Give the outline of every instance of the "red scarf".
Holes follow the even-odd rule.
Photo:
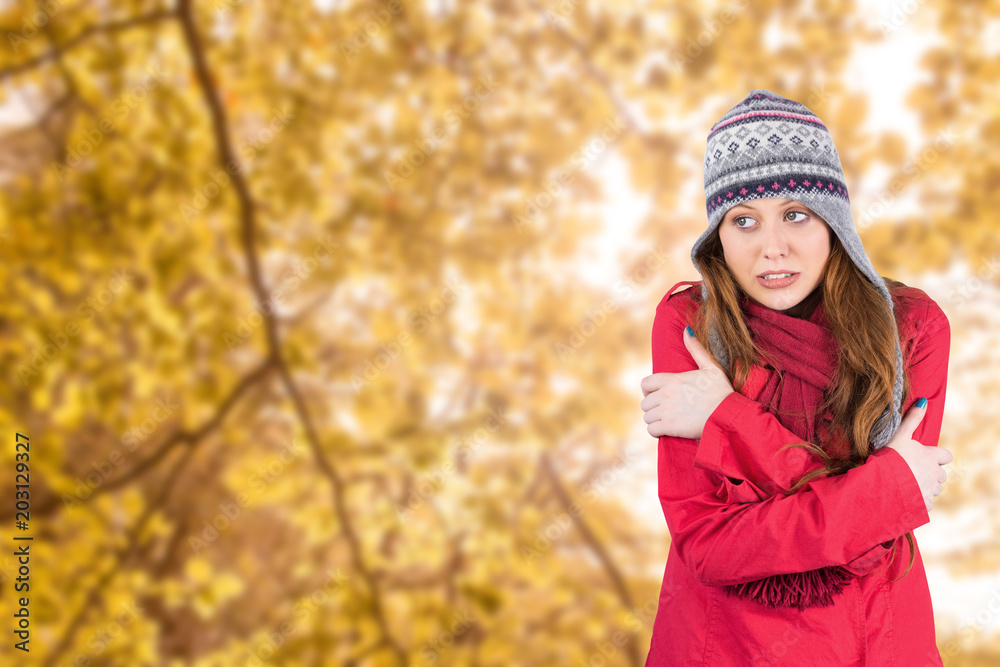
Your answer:
[[[746,297],[741,305],[754,342],[760,347],[768,367],[763,372],[766,378],[754,396],[748,396],[774,415],[783,426],[807,442],[819,443],[831,454],[835,448],[830,441],[829,412],[817,418],[815,414],[823,400],[823,391],[835,381],[838,347],[831,331],[821,300],[807,319],[799,319],[768,308]],[[761,580],[723,587],[729,595],[755,600],[769,607],[795,607],[828,606],[852,579],[853,574],[843,567],[833,566],[805,572],[776,575]],[[837,444],[838,455],[845,455],[846,440],[840,439]]]
[[[757,396],[753,397],[765,410],[774,414],[783,426],[808,442],[816,442],[815,420],[810,416],[823,402],[823,391],[832,384],[836,372],[838,345],[832,333],[821,300],[807,319],[803,320],[766,307],[750,299],[744,299],[741,305],[754,342],[761,348],[765,361],[774,369],[767,369],[767,381]]]

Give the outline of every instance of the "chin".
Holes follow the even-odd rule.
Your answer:
[[[763,289],[757,286],[757,289],[750,293],[753,298],[763,305],[773,310],[780,311],[788,310],[801,303],[809,294],[809,292],[802,293],[801,289],[793,292],[785,290],[769,290]]]
[[[822,284],[818,278],[815,282],[811,281],[805,282],[801,280],[787,288],[772,290],[764,288],[755,282],[750,286],[752,290],[747,292],[755,301],[773,310],[780,311],[785,311],[793,308],[804,302]]]
[[[797,303],[782,299],[778,299],[774,298],[769,295],[765,295],[757,299],[759,303],[773,310],[779,311],[783,311],[793,307]]]

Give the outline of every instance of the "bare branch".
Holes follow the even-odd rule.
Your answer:
[[[123,570],[122,565],[130,554],[138,545],[140,535],[153,514],[163,506],[178,480],[183,469],[191,457],[194,448],[189,448],[177,462],[168,475],[157,497],[149,503],[129,533],[126,544],[117,551],[114,561],[90,588],[82,603],[61,637],[42,664],[46,667],[50,667],[55,664],[59,655],[69,647],[86,618],[88,612],[96,607],[101,593],[113,578]]]
[[[573,503],[565,489],[547,452],[541,454],[541,463],[550,479],[552,487],[564,507],[569,513],[573,521],[586,543],[601,563],[619,597],[620,602],[626,610],[632,610],[634,606],[631,595],[627,587],[624,577],[603,545],[580,514],[571,510]],[[636,638],[633,633],[629,638],[627,648],[631,663],[636,666],[641,665],[641,660],[636,643]]]
[[[218,427],[245,391],[265,377],[273,368],[273,361],[269,358],[256,369],[241,379],[215,412],[211,418],[195,431],[176,431],[170,436],[150,455],[138,463],[126,473],[107,481],[92,491],[89,499],[120,487],[140,477],[153,468],[179,443],[187,444],[192,450],[204,438]],[[60,499],[55,495],[48,495],[34,506],[32,511],[39,516],[46,516],[55,512],[60,506]],[[13,517],[12,508],[10,513],[6,515],[0,510],[0,519]]]
[[[90,26],[84,29],[74,37],[42,54],[19,64],[0,69],[0,81],[43,64],[80,45],[94,35],[103,34],[109,34],[123,31],[174,17],[174,12],[162,10],[128,19]]]
[[[400,665],[406,664],[406,653],[391,634],[381,598],[379,583],[371,574],[363,559],[361,542],[346,506],[345,486],[335,467],[322,448],[318,434],[303,397],[282,355],[277,326],[273,318],[266,318],[264,324],[270,353],[305,431],[319,471],[330,480],[335,512],[350,549],[352,565],[369,588],[373,613],[383,639],[392,651]],[[237,159],[230,140],[225,110],[214,87],[205,52],[195,22],[190,0],[179,0],[178,11],[184,39],[191,57],[197,82],[210,113],[219,161],[223,168]],[[252,291],[261,303],[267,302],[267,292],[260,269],[256,246],[256,224],[257,210],[244,175],[238,171],[231,175],[238,201],[240,212],[241,239],[249,274]]]

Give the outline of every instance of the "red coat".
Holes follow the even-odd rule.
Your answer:
[[[905,570],[910,554],[904,534],[930,521],[918,484],[901,455],[886,446],[871,455],[864,464],[841,475],[816,479],[794,496],[775,495],[776,487],[787,488],[804,473],[820,463],[799,447],[774,454],[782,445],[802,441],[751,398],[760,388],[756,365],[742,393],[732,392],[712,413],[699,440],[663,435],[658,442],[658,492],[671,540],[646,667],[781,665],[911,667],[943,665],[936,644],[932,604],[919,548],[910,572],[897,583],[887,583]],[[951,330],[944,312],[921,290],[907,286],[895,292],[902,315],[901,345],[911,384],[902,414],[922,395],[929,399],[928,411],[912,437],[926,446],[938,445],[944,406]],[[856,576],[830,607],[769,609],[752,600],[727,596],[721,586],[835,565],[847,566]],[[684,345],[685,309],[701,282],[676,294],[673,287],[658,304],[652,330],[653,373],[697,370],[697,366]],[[892,542],[898,550],[892,565],[885,571]]]

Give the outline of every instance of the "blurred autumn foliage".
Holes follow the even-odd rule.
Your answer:
[[[883,179],[851,193],[858,226],[877,269],[929,291],[952,319],[953,355],[943,445],[953,451],[959,472],[932,514],[964,529],[920,542],[931,573],[961,591],[946,610],[934,585],[939,644],[948,665],[988,665],[1000,661],[1000,593],[995,444],[997,284],[1000,178],[999,4],[995,2],[885,4],[760,2],[409,1],[147,0],[0,2],[5,45],[0,50],[0,271],[5,292],[0,320],[2,516],[14,535],[15,433],[30,437],[30,654],[14,649],[17,559],[2,558],[3,665],[642,665],[670,540],[655,497],[656,447],[642,424],[638,382],[649,370],[649,331],[656,302],[675,281],[697,278],[687,253],[704,226],[701,160],[710,123],[755,87],[804,102],[831,127],[849,182]],[[851,57],[912,31],[936,37],[917,61],[873,60],[864,67],[915,71],[905,102],[919,121],[917,138],[863,124],[880,99],[851,80]],[[631,228],[602,170],[623,164],[629,189],[648,199],[648,209]],[[610,276],[588,271],[607,238],[625,239]]]

